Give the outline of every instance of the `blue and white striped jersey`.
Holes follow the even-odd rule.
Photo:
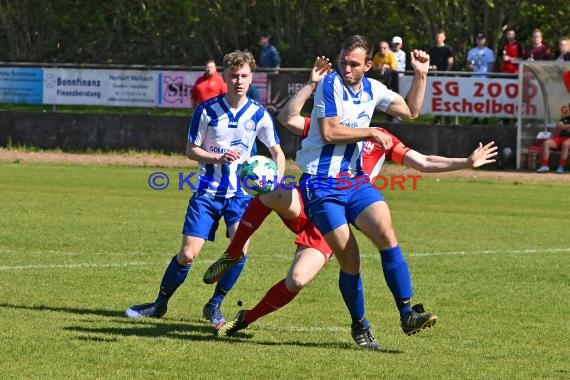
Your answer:
[[[364,128],[369,127],[372,116],[377,105],[380,110],[385,111],[397,94],[378,81],[365,77],[363,78],[361,89],[358,93],[353,93],[351,89],[344,85],[341,77],[336,71],[325,76],[318,85],[314,97],[314,104],[308,136],[302,142],[301,148],[297,153],[296,163],[304,173],[321,176],[334,177],[341,172],[356,174],[362,170],[361,160],[362,142],[347,144],[325,144],[322,140],[318,123],[318,118],[339,116],[341,125],[347,128]]]
[[[229,150],[236,150],[240,152],[240,159],[230,164],[209,164],[199,163],[200,175],[200,190],[204,190],[209,197],[222,198],[230,198],[238,191],[245,193],[239,182],[239,171],[241,164],[251,155],[251,151],[255,144],[256,137],[269,148],[279,144],[279,139],[275,129],[273,120],[265,108],[255,101],[248,98],[246,102],[237,109],[232,109],[223,94],[201,103],[196,109],[192,118],[188,134],[188,142],[199,146],[207,152],[222,154]]]

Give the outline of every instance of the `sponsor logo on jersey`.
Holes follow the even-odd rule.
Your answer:
[[[227,149],[215,146],[209,146],[209,151],[218,154],[223,154],[229,150]]]
[[[366,141],[364,142],[363,151],[368,154],[372,152],[374,149],[374,143],[370,141]]]
[[[364,118],[368,120],[371,120],[370,116],[364,111],[363,111],[358,115],[357,119]]]

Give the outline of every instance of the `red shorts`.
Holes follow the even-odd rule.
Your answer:
[[[561,146],[564,141],[569,140],[570,140],[570,137],[553,137],[552,139],[556,144],[557,145],[556,149],[561,149]]]
[[[299,246],[303,246],[316,249],[321,252],[327,261],[329,260],[333,253],[323,236],[317,228],[308,218],[304,211],[304,205],[301,196],[299,196],[299,200],[301,203],[301,212],[298,218],[293,220],[281,218],[286,226],[297,235],[295,242]]]

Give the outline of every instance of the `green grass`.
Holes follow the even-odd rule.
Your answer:
[[[407,257],[414,284],[415,300],[440,317],[437,326],[410,338],[401,333],[394,304],[383,278],[379,257],[371,245],[360,235],[367,314],[387,352],[363,352],[356,348],[349,334],[349,319],[337,287],[338,265],[334,261],[286,308],[264,318],[233,339],[216,339],[200,313],[213,288],[200,282],[204,270],[228,245],[221,228],[217,242],[207,244],[188,278],[170,302],[168,314],[161,320],[129,320],[121,316],[124,309],[133,304],[153,300],[166,264],[179,248],[181,227],[190,191],[179,191],[172,185],[165,191],[151,191],[146,183],[149,175],[158,169],[108,166],[0,163],[0,343],[0,378],[106,378],[279,379],[428,378],[558,379],[570,377],[570,330],[567,325],[570,290],[570,246],[568,236],[569,185],[478,180],[423,175],[416,191],[385,191],[400,242]],[[238,299],[251,308],[270,286],[285,276],[294,250],[292,235],[273,214],[251,242],[250,258],[242,276],[222,307],[229,318],[238,310]],[[162,168],[174,181],[180,169]]]

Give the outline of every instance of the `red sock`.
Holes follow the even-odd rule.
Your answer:
[[[549,164],[549,160],[547,159],[541,159],[540,162],[540,164],[544,166],[548,166]]]
[[[293,293],[288,290],[285,284],[285,278],[272,287],[265,295],[261,301],[252,309],[247,311],[244,317],[244,321],[249,324],[254,322],[261,317],[275,311],[284,306],[294,299],[298,293]]]
[[[266,206],[260,201],[258,197],[255,197],[250,203],[246,209],[239,224],[236,232],[226,251],[230,258],[236,258],[242,254],[243,248],[246,242],[259,227],[269,214],[271,213],[272,209]]]
[[[565,159],[560,159],[559,162],[559,166],[564,167],[566,167],[567,160]]]

